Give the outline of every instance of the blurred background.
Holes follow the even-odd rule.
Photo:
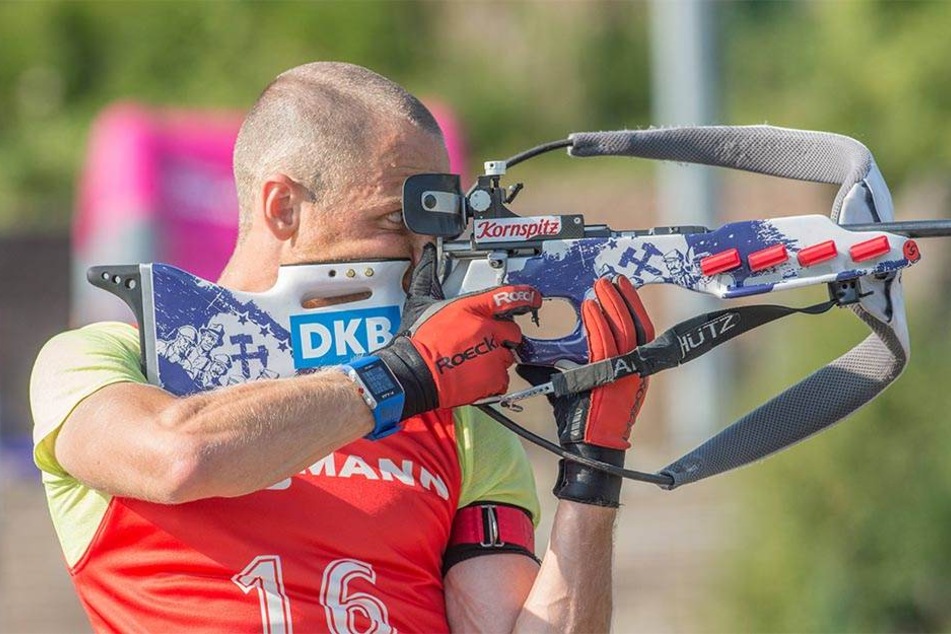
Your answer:
[[[870,147],[893,191],[898,219],[947,217],[951,208],[951,2],[629,2],[518,2],[176,3],[0,2],[0,473],[2,480],[0,551],[0,632],[71,632],[89,629],[63,567],[30,451],[29,371],[41,343],[60,330],[117,313],[117,306],[87,289],[81,277],[89,264],[164,260],[214,280],[233,241],[235,201],[228,174],[231,143],[244,110],[277,73],[306,61],[335,59],[361,64],[394,79],[431,104],[453,137],[456,164],[471,177],[483,160],[503,157],[574,131],[641,128],[659,124],[759,124],[832,131],[855,137]],[[948,309],[948,243],[923,241],[923,262],[905,275],[914,354],[906,374],[881,398],[838,427],[763,463],[671,493],[629,482],[617,529],[615,631],[934,632],[951,630],[951,448]],[[526,188],[514,208],[524,213],[585,213],[588,220],[626,229],[661,224],[715,224],[732,219],[829,212],[835,189],[760,177],[618,159],[579,161],[552,154],[517,168]],[[793,319],[747,336],[680,377],[659,375],[637,427],[628,466],[651,471],[671,461],[708,434],[854,345],[867,331],[848,313]],[[659,328],[671,325],[696,300],[669,288],[644,291]],[[529,447],[546,513],[539,548],[547,541],[556,459]],[[824,288],[768,299],[799,306],[822,298]],[[538,432],[551,425],[537,406],[523,417]]]

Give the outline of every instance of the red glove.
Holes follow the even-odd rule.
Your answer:
[[[404,389],[405,399],[402,419],[430,410],[465,405],[488,396],[503,393],[508,387],[508,369],[514,362],[513,350],[522,340],[521,330],[511,317],[539,309],[542,297],[539,291],[527,285],[503,286],[445,301],[435,273],[435,249],[428,244],[412,276],[398,336],[389,345],[373,353],[385,362]]]
[[[582,320],[587,336],[589,363],[631,352],[637,347],[654,339],[653,325],[634,287],[626,277],[618,277],[613,284],[605,278],[598,279],[594,286],[597,301],[587,300],[582,303]],[[591,391],[587,396],[574,399],[574,406],[584,410],[584,418],[578,417],[582,425],[559,431],[562,442],[582,442],[603,447],[625,450],[630,447],[629,436],[646,394],[649,381],[636,375],[632,375]]]
[[[633,375],[591,391],[552,399],[561,447],[572,453],[623,467],[625,451],[630,447],[629,438],[632,427],[645,397],[648,384],[648,379]],[[594,362],[629,352],[654,338],[653,326],[632,284],[627,278],[618,277],[613,283],[603,277],[595,282],[594,289],[597,301],[585,300],[580,311],[588,342],[589,361]],[[588,504],[618,507],[622,478],[564,459],[559,464],[559,475],[553,491],[557,497]],[[517,369],[523,377],[536,384],[547,381],[551,371],[531,366],[521,366]]]

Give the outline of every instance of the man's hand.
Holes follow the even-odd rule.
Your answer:
[[[565,449],[575,454],[622,466],[625,452],[630,446],[628,438],[646,393],[649,381],[634,375],[588,392],[552,399],[560,442]],[[594,286],[597,301],[587,300],[582,304],[582,318],[588,341],[589,362],[594,362],[629,352],[654,338],[653,326],[633,286],[627,278],[618,277],[613,283],[605,278],[597,280]],[[621,477],[608,474],[569,460],[559,462],[558,478],[553,491],[558,498],[613,508],[619,505]],[[534,384],[548,379],[541,376],[540,367],[520,366],[519,373]]]
[[[468,404],[488,396],[503,393],[508,387],[508,369],[514,362],[513,350],[522,340],[521,330],[511,317],[539,309],[542,295],[533,287],[524,285],[505,286],[445,301],[436,273],[435,247],[427,245],[413,273],[398,336],[387,346],[374,353],[388,366],[404,389],[405,397],[402,419],[437,408],[448,408]]]

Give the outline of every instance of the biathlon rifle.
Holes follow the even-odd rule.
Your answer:
[[[624,275],[638,287],[648,284],[671,284],[726,300],[819,284],[827,284],[830,300],[804,309],[773,305],[742,306],[705,313],[674,326],[632,353],[588,365],[580,318],[567,336],[549,340],[526,339],[518,354],[522,363],[561,367],[549,383],[483,402],[482,410],[512,430],[558,454],[623,476],[671,488],[705,478],[765,457],[828,427],[872,400],[900,375],[911,352],[899,272],[921,258],[914,237],[951,236],[951,221],[895,222],[891,195],[868,148],[847,136],[766,126],[714,126],[571,134],[567,139],[542,145],[505,160],[486,162],[484,175],[464,194],[457,175],[423,174],[408,178],[404,186],[404,218],[411,231],[436,237],[447,297],[502,284],[532,284],[548,299],[560,298],[571,303],[579,316],[582,299],[592,297],[592,284],[598,277]],[[794,313],[820,314],[835,306],[848,306],[870,329],[872,334],[853,349],[749,413],[658,473],[641,473],[581,459],[518,426],[487,403],[514,407],[517,400],[541,394],[560,396],[581,392],[635,373],[645,377],[686,363],[750,329]],[[585,223],[582,215],[518,216],[508,206],[523,186],[503,187],[501,180],[512,167],[537,155],[564,148],[574,157],[624,156],[717,166],[800,180],[840,185],[829,217],[814,215],[734,222],[713,230],[696,226],[671,226],[625,232]]]
[[[673,327],[631,353],[589,365],[580,319],[570,333],[558,339],[526,339],[518,352],[521,363],[558,367],[550,382],[516,393],[488,399],[479,406],[490,416],[530,440],[566,458],[633,479],[673,488],[755,461],[831,426],[874,398],[898,377],[908,360],[910,348],[899,272],[920,259],[914,238],[951,235],[951,221],[895,222],[890,193],[869,151],[858,141],[839,135],[762,126],[677,128],[572,134],[568,139],[542,145],[503,161],[487,162],[484,175],[465,193],[456,174],[420,174],[406,179],[403,191],[403,217],[411,231],[436,237],[444,293],[453,296],[503,284],[532,284],[548,299],[562,298],[578,309],[598,277],[625,275],[637,286],[665,283],[727,299],[819,284],[828,285],[830,300],[804,309],[774,305],[740,306],[702,314]],[[403,299],[400,284],[409,262],[371,262],[281,266],[275,286],[262,294],[231,291],[165,264],[92,267],[88,281],[125,299],[139,322],[143,370],[148,380],[180,396],[243,381],[293,375],[345,361],[383,346],[396,328]],[[872,331],[858,346],[754,410],[656,474],[633,471],[567,454],[558,446],[519,427],[490,403],[514,409],[520,399],[543,394],[557,396],[585,391],[636,372],[644,377],[686,363],[744,332],[792,313],[820,314],[835,306],[848,306]],[[500,182],[510,168],[529,158],[565,147],[573,157],[626,156],[711,165],[840,186],[829,217],[814,215],[734,222],[715,229],[687,225],[618,232],[602,224],[590,225],[578,214],[521,217],[508,208],[522,184],[505,189]],[[332,299],[315,307],[307,302],[315,297]]]

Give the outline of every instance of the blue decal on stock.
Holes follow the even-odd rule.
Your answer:
[[[686,234],[685,239],[697,263],[702,257],[723,251],[729,248],[736,248],[744,263],[751,253],[780,243],[792,252],[798,252],[798,240],[786,236],[772,223],[766,220],[756,220],[754,221],[743,221],[727,224],[714,231],[708,233]],[[764,274],[751,272],[747,267],[742,267],[730,273],[733,280],[731,287],[738,289],[745,286],[748,278]],[[699,264],[695,267],[699,270]]]
[[[782,244],[792,251],[798,251],[798,241],[784,234],[770,221],[743,221],[728,224],[712,232],[683,235],[681,244],[667,242],[664,248],[649,240],[628,242],[614,238],[585,238],[563,242],[564,248],[554,253],[545,251],[527,260],[521,270],[509,272],[505,280],[512,284],[525,283],[535,285],[545,298],[559,297],[567,299],[578,309],[598,277],[616,275],[627,276],[636,287],[659,283],[675,284],[687,289],[702,290],[706,279],[701,273],[699,261],[702,257],[730,248],[736,248],[744,261],[754,251],[777,244]],[[579,319],[572,332],[559,339],[533,339],[526,337],[519,349],[520,359],[530,359],[535,363],[552,363],[563,358],[578,363],[587,363],[587,345]],[[730,274],[727,297],[736,297],[767,292],[773,288],[773,283],[755,283],[757,275],[744,267]]]
[[[177,395],[185,395],[236,383],[279,376],[270,367],[272,359],[289,354],[290,333],[252,301],[241,301],[231,292],[169,265],[155,264],[152,268],[153,294],[155,305],[157,367],[159,386]]]
[[[291,316],[290,321],[294,362],[295,368],[299,369],[341,364],[380,348],[392,338],[400,322],[400,312],[397,306],[371,308]]]

